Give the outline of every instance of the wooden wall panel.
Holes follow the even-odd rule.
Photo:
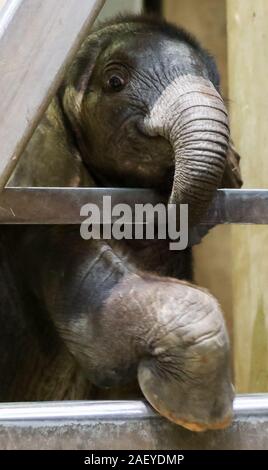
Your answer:
[[[208,49],[216,58],[222,79],[222,89],[224,96],[227,96],[228,87],[227,72],[226,24],[226,4],[225,0],[163,0],[164,4],[164,14],[167,19],[185,28],[194,34],[198,38],[202,45]]]
[[[228,0],[228,40],[229,62],[229,79],[231,128],[237,146],[242,156],[242,168],[244,180],[244,186],[250,188],[268,188],[268,157],[267,153],[268,145],[268,0]],[[237,389],[241,392],[268,392],[268,227],[246,226],[232,228],[233,299],[234,325],[235,372]]]

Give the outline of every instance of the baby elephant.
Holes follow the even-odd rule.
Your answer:
[[[179,252],[169,251],[169,240],[84,241],[80,236],[79,227],[7,228],[8,235],[2,242],[8,250],[10,244],[10,270],[18,284],[28,322],[38,340],[31,352],[46,369],[44,382],[40,376],[36,393],[29,377],[25,379],[29,359],[25,358],[23,399],[90,398],[87,381],[98,387],[114,387],[129,383],[136,377],[143,393],[152,406],[168,419],[194,431],[223,428],[230,423],[234,393],[230,378],[229,361],[229,342],[222,313],[216,300],[207,292],[191,284],[191,247]],[[227,111],[220,94],[218,72],[213,59],[188,33],[166,22],[142,17],[126,16],[100,25],[88,36],[28,146],[9,184],[27,186],[112,186],[153,188],[175,204],[189,204],[189,224],[195,229],[218,187],[241,187],[237,155],[230,145]],[[64,386],[55,377],[64,376],[73,360],[75,373],[65,375]],[[27,298],[35,301],[34,313],[27,309]],[[80,377],[75,388],[73,381],[74,375]],[[14,399],[19,398],[10,384]]]

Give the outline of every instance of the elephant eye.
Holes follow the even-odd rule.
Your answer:
[[[117,75],[113,75],[108,79],[107,86],[108,84],[108,89],[112,91],[116,91],[116,92],[120,91],[124,88],[125,84],[125,80],[121,77]]]

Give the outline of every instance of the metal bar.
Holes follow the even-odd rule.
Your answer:
[[[152,418],[163,419],[146,402],[137,400],[125,401],[116,401],[70,401],[48,402],[7,403],[0,403],[0,424],[4,421],[21,421],[43,420],[66,419],[117,420],[125,419],[127,420],[136,419],[148,419]],[[237,395],[234,402],[234,413],[236,418],[243,416],[268,416],[268,394],[247,394],[243,395]]]
[[[144,189],[104,188],[6,188],[0,195],[0,224],[80,224],[85,218],[80,215],[80,208],[87,203],[95,203],[102,213],[103,202],[103,196],[111,195],[112,206],[119,203],[126,203],[134,210],[137,203],[142,204],[149,203],[156,204],[161,201],[160,195],[152,191]],[[208,212],[202,220],[201,225],[232,224],[268,224],[268,190],[254,189],[228,190],[218,190],[215,198]]]
[[[12,224],[79,224],[86,218],[80,216],[80,210],[83,205],[90,202],[95,204],[102,208],[103,196],[111,195],[112,199],[112,205],[119,203],[125,203],[134,208],[134,203],[159,202],[159,197],[151,191],[140,189],[87,188],[7,188],[0,195],[0,222]]]
[[[203,433],[193,433],[171,423],[154,412],[148,405],[141,401],[85,402],[73,401],[67,402],[8,403],[0,405],[0,449],[7,449],[162,449],[268,449],[268,394],[242,395],[236,397],[234,404],[234,420],[232,426],[225,430],[219,431],[210,431]]]
[[[79,0],[79,7],[77,0],[9,0],[0,11],[0,138],[1,146],[0,169],[0,188],[5,185],[15,166],[21,153],[64,75],[65,68],[71,60],[95,19],[105,0]]]
[[[223,190],[218,190],[215,198],[207,214],[203,219],[202,224],[210,223],[217,224],[222,224],[226,223],[231,224],[268,224],[268,190],[258,189],[225,189]]]
[[[80,419],[105,420],[110,419],[114,420],[123,419],[144,419],[158,417],[150,407],[145,402],[135,400],[131,401],[71,401],[49,402],[10,403],[4,403],[0,404],[0,424],[4,421],[30,421],[35,420],[74,419]]]

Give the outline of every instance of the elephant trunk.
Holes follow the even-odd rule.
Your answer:
[[[174,149],[175,167],[173,185],[169,203],[189,205],[189,219],[191,226],[196,223],[207,208],[213,196],[214,192],[220,184],[224,170],[229,140],[229,131],[227,111],[221,97],[209,80],[191,75],[184,75],[174,80],[163,92],[145,119],[144,124],[147,133],[152,136],[160,135],[169,140]]]

